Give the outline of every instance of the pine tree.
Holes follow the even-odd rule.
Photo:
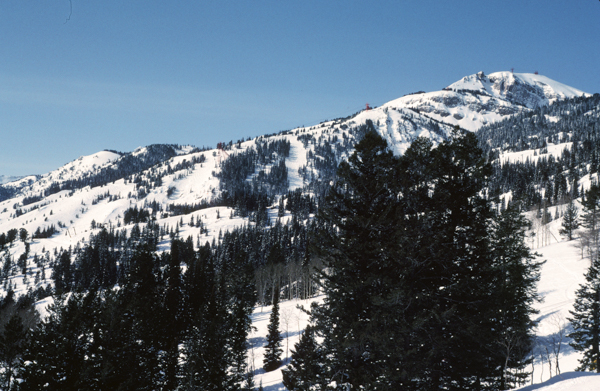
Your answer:
[[[4,330],[0,335],[0,364],[2,364],[2,372],[0,372],[0,388],[6,390],[10,390],[14,379],[18,361],[17,360],[22,352],[23,345],[25,344],[27,336],[27,331],[24,326],[21,317],[15,312],[4,326]]]
[[[186,312],[190,315],[184,343],[185,359],[183,370],[182,388],[188,390],[205,389],[226,390],[230,382],[230,376],[228,372],[229,356],[226,335],[228,331],[226,326],[227,316],[223,292],[219,291],[217,284],[218,275],[215,271],[214,257],[208,244],[199,249],[197,257],[190,264],[185,276],[186,292]]]
[[[22,362],[28,364],[21,367],[19,376],[22,380],[19,389],[24,391],[33,390],[58,390],[102,389],[101,376],[102,366],[106,364],[106,360],[102,347],[102,335],[95,326],[99,315],[103,313],[103,302],[95,291],[91,291],[85,294],[73,293],[65,303],[64,297],[58,296],[54,298],[55,303],[49,309],[50,315],[34,331],[23,352]]]
[[[398,348],[393,351],[385,347],[394,336],[398,338],[397,343],[402,346],[401,335],[396,328],[403,326],[401,307],[404,293],[393,291],[400,281],[404,263],[393,260],[395,248],[400,242],[397,235],[400,222],[396,218],[397,198],[394,186],[397,162],[387,147],[387,143],[375,131],[371,122],[365,136],[355,147],[355,153],[345,162],[340,163],[338,177],[319,212],[320,227],[311,243],[317,244],[316,255],[324,261],[327,273],[321,273],[320,279],[327,295],[322,306],[312,311],[318,333],[324,337],[323,348],[331,362],[323,363],[327,378],[339,385],[348,384],[355,388],[381,386],[380,379],[385,382],[394,382],[401,387],[397,378],[402,372],[388,371],[389,366],[402,366],[403,362],[398,357]],[[383,375],[387,372],[391,375],[387,378]]]
[[[583,244],[587,248],[591,260],[595,259],[598,255],[598,248],[600,244],[600,234],[599,230],[600,226],[600,186],[594,183],[590,187],[590,189],[585,192],[585,197],[583,197],[581,202],[584,208],[584,212],[581,225],[584,229],[581,233],[581,236]]]
[[[572,199],[570,199],[564,214],[563,218],[562,227],[559,231],[560,235],[567,237],[570,242],[573,238],[573,233],[579,228],[580,224],[578,220],[578,211]]]
[[[164,360],[165,384],[165,389],[170,390],[176,389],[178,373],[179,347],[181,340],[181,334],[183,330],[183,319],[182,308],[183,304],[182,295],[180,264],[184,258],[185,248],[185,243],[180,240],[171,240],[171,252],[169,255],[169,263],[167,271],[166,291],[164,297],[165,316],[163,320],[163,336],[166,352]]]
[[[281,363],[281,355],[283,352],[281,345],[282,339],[279,329],[279,292],[277,288],[274,295],[274,300],[272,306],[272,310],[268,327],[267,344],[265,348],[264,360],[263,361],[265,371],[268,372],[272,371],[280,367]]]
[[[320,349],[314,338],[314,331],[311,325],[307,326],[300,339],[292,351],[291,360],[286,370],[282,370],[283,378],[283,383],[286,388],[291,391],[308,391],[314,389],[314,387],[320,380],[320,367],[319,363],[323,360],[320,356]]]
[[[490,305],[490,313],[489,318],[493,320],[493,330],[491,352],[495,352],[491,366],[497,365],[501,370],[496,378],[500,390],[519,385],[526,381],[528,376],[524,369],[531,362],[530,354],[534,340],[533,330],[535,323],[531,317],[538,312],[533,307],[534,302],[540,300],[535,289],[540,275],[540,269],[543,263],[535,260],[536,254],[532,254],[525,242],[527,229],[531,226],[529,222],[519,211],[518,205],[514,204],[494,217],[491,245],[491,251],[494,259],[493,274],[495,278],[491,292],[495,299]]]
[[[600,258],[595,258],[589,268],[585,275],[585,281],[576,292],[576,298],[574,304],[574,308],[570,313],[572,317],[569,320],[573,327],[574,331],[567,336],[573,340],[570,344],[575,350],[583,353],[583,357],[579,361],[580,365],[576,370],[583,371],[588,370],[600,373],[600,267]]]
[[[316,253],[325,263],[325,271],[320,275],[326,295],[322,306],[311,310],[317,331],[323,338],[322,372],[329,383],[335,382],[340,389],[344,387],[373,389],[436,390],[459,386],[463,389],[480,389],[486,384],[499,384],[506,374],[498,368],[523,368],[523,352],[512,351],[508,359],[497,352],[504,336],[513,333],[524,337],[521,346],[528,346],[531,329],[531,304],[537,297],[530,291],[536,280],[536,270],[524,243],[522,221],[507,220],[502,232],[517,238],[510,243],[494,239],[490,222],[493,217],[490,202],[481,195],[492,168],[484,160],[473,134],[457,130],[450,138],[434,149],[430,140],[417,139],[401,158],[396,158],[388,151],[386,142],[374,131],[368,131],[346,163],[341,163],[336,181],[319,212],[320,227],[315,236]],[[512,263],[513,269],[525,273],[520,285],[511,286],[523,295],[517,297],[499,297],[497,291],[509,281],[499,269],[501,263]],[[494,307],[501,303],[506,307],[522,306],[518,316],[500,325]]]
[[[255,391],[255,386],[256,388],[254,377],[254,369],[250,368],[246,374],[245,379],[244,386],[242,387],[242,391]]]

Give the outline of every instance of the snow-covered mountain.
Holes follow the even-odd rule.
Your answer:
[[[0,176],[0,185],[15,181],[19,179],[21,178],[17,176],[1,175]]]
[[[482,72],[463,78],[440,91],[414,93],[386,103],[379,107],[362,111],[347,118],[324,122],[315,126],[298,128],[283,133],[284,137],[303,134],[307,137],[319,138],[326,134],[350,134],[355,129],[370,120],[396,153],[401,154],[417,136],[430,137],[435,143],[443,141],[455,125],[474,132],[484,125],[498,121],[508,116],[526,111],[561,100],[589,94],[537,74],[515,74],[508,72],[496,72],[487,76]],[[144,169],[178,155],[188,154],[193,151],[193,147],[167,146],[154,145],[124,154],[105,150],[89,156],[83,156],[45,175],[25,177],[2,186],[14,194],[33,194],[46,191],[52,186],[71,181],[89,181],[94,185],[93,177],[104,171],[114,176],[126,176],[115,172],[126,166],[132,174],[135,169]]]
[[[396,153],[402,154],[415,138],[421,136],[429,137],[436,143],[445,139],[456,125],[475,131],[482,126],[502,119],[512,114],[525,112],[561,99],[590,95],[540,75],[499,72],[486,76],[482,72],[463,78],[440,91],[407,95],[376,108],[362,111],[351,116],[241,142],[224,144],[224,148],[202,151],[190,146],[168,145],[152,145],[127,153],[104,150],[88,156],[83,156],[45,175],[25,177],[0,186],[0,233],[23,228],[31,234],[54,225],[60,233],[49,239],[37,239],[32,245],[32,254],[62,246],[66,248],[86,238],[92,230],[91,224],[120,226],[124,224],[123,217],[128,207],[147,208],[149,204],[160,205],[161,213],[154,211],[155,217],[161,224],[176,220],[179,214],[172,211],[177,205],[188,205],[195,215],[211,216],[210,210],[222,209],[220,215],[238,214],[232,209],[214,203],[235,185],[222,170],[237,171],[244,157],[254,153],[255,166],[244,180],[261,188],[274,188],[267,175],[284,163],[286,171],[284,188],[279,187],[279,197],[275,193],[269,212],[275,219],[278,199],[287,191],[299,189],[308,194],[318,195],[320,183],[327,184],[334,175],[338,162],[349,155],[366,123],[372,123]],[[239,216],[226,223],[216,220],[207,222],[209,236],[216,237],[220,229],[249,224],[249,216]],[[285,153],[279,148],[285,144],[287,149]],[[190,226],[190,235],[198,235]],[[79,232],[76,238],[68,232]]]
[[[218,149],[200,150],[191,146],[167,145],[152,145],[127,153],[104,150],[88,156],[83,156],[47,174],[22,178],[0,186],[0,234],[16,229],[25,229],[30,235],[53,226],[57,233],[48,238],[37,237],[30,242],[30,257],[50,255],[56,249],[80,246],[103,227],[116,227],[130,231],[135,224],[124,221],[125,213],[132,208],[147,210],[160,226],[178,227],[181,237],[202,238],[202,242],[219,239],[221,233],[241,226],[257,224],[251,213],[240,213],[239,207],[222,201],[225,196],[232,196],[233,188],[246,184],[251,188],[269,192],[273,203],[266,208],[271,221],[290,219],[290,212],[278,210],[287,192],[297,190],[308,195],[317,196],[333,177],[338,163],[349,156],[367,124],[371,124],[386,140],[395,153],[402,154],[417,136],[425,136],[438,143],[445,139],[456,125],[473,132],[516,114],[527,113],[560,100],[590,95],[540,75],[499,72],[488,75],[480,72],[463,78],[440,91],[410,94],[369,110],[365,110],[350,116],[237,143],[229,143]],[[17,295],[25,293],[29,288],[42,286],[50,282],[31,278],[40,272],[40,267],[30,261],[27,274],[13,274],[9,279]],[[553,300],[563,313],[572,302],[572,294],[577,284],[573,282],[569,286],[569,297]],[[25,243],[19,242],[8,249],[11,257],[16,260],[25,250]],[[273,181],[276,173],[281,180],[281,167],[285,168],[284,187]],[[168,250],[169,239],[159,244],[161,250]],[[573,281],[579,281],[582,270],[577,270]],[[44,275],[50,276],[50,271],[42,265]],[[251,160],[252,168],[240,166]],[[202,225],[185,223],[202,220]],[[274,388],[279,380],[269,379]],[[590,176],[581,179],[589,183]]]
[[[548,105],[556,101],[579,96],[590,95],[581,91],[537,74],[514,74],[510,72],[496,72],[487,76],[482,72],[473,75],[467,76],[440,91],[408,95],[385,104],[381,107],[400,107],[412,109],[423,115],[447,124],[456,125],[468,130],[477,131],[480,127],[489,123],[498,121],[508,116],[541,106]]]

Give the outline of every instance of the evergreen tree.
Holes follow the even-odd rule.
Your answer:
[[[325,271],[321,275],[326,296],[323,305],[312,310],[318,333],[323,337],[323,371],[328,383],[335,382],[340,390],[344,387],[391,390],[481,389],[486,384],[499,384],[505,376],[505,368],[523,368],[523,353],[512,351],[508,358],[498,354],[499,345],[508,333],[524,337],[520,347],[527,347],[530,342],[532,303],[537,298],[532,292],[537,273],[523,240],[523,222],[512,217],[504,223],[502,233],[517,236],[511,244],[495,239],[490,224],[493,216],[490,204],[481,194],[491,170],[483,158],[474,135],[457,130],[449,139],[434,149],[430,141],[418,138],[401,158],[395,158],[387,148],[386,142],[374,131],[367,132],[348,161],[339,165],[338,178],[318,215],[322,226],[318,232],[316,255],[325,261]],[[494,307],[501,303],[507,308],[518,305],[522,307],[518,315],[500,325]],[[520,272],[524,272],[523,281],[510,286],[523,295],[517,297],[501,297],[497,292]],[[513,265],[515,275],[501,275],[501,263]]]
[[[55,303],[49,309],[50,315],[34,331],[30,340],[26,345],[23,354],[19,376],[22,380],[19,389],[25,391],[32,390],[93,390],[101,388],[101,367],[106,361],[103,356],[101,332],[96,328],[98,314],[102,314],[102,303],[95,291],[91,291],[86,294],[72,293],[67,301],[61,296],[55,297]]]
[[[53,270],[52,278],[54,281],[55,293],[59,295],[66,292],[70,291],[72,286],[71,257],[70,252],[66,251],[62,251],[58,260],[57,261]]]
[[[250,368],[246,374],[245,379],[244,386],[242,387],[242,391],[255,391],[255,386],[256,388],[254,377],[254,369]]]
[[[595,259],[598,255],[598,248],[600,244],[600,185],[593,183],[585,193],[585,197],[582,197],[581,203],[584,208],[584,212],[581,225],[584,229],[581,233],[581,236],[583,244],[587,248],[591,260]]]
[[[179,345],[181,341],[181,334],[183,330],[183,317],[182,282],[181,278],[180,265],[185,252],[185,243],[179,240],[171,240],[171,251],[168,257],[169,258],[167,272],[166,290],[164,297],[165,318],[163,320],[163,336],[166,352],[164,360],[165,384],[165,390],[175,390],[177,386],[179,351]]]
[[[299,342],[295,344],[295,348],[292,351],[291,360],[286,370],[282,370],[283,378],[283,383],[286,388],[291,391],[306,391],[313,390],[315,386],[321,380],[319,363],[322,362],[319,348],[314,338],[314,329],[309,325],[306,328],[301,337]]]
[[[313,310],[314,318],[318,332],[324,336],[323,346],[328,362],[323,364],[328,378],[339,385],[348,384],[355,388],[381,386],[380,380],[402,386],[396,377],[402,373],[393,374],[386,380],[383,375],[389,367],[402,366],[402,360],[398,356],[398,349],[389,349],[390,338],[397,337],[396,343],[403,345],[396,328],[403,326],[402,315],[399,311],[404,294],[394,291],[401,276],[404,263],[396,263],[391,254],[399,243],[396,233],[400,231],[396,218],[397,194],[393,188],[396,160],[387,148],[387,143],[374,131],[373,124],[369,123],[369,130],[357,145],[355,153],[345,162],[340,163],[338,177],[319,212],[319,220],[322,227],[311,242],[318,244],[317,256],[324,260],[327,273],[320,274],[327,295],[322,306]]]
[[[281,345],[282,339],[279,329],[279,292],[277,288],[274,296],[274,300],[272,306],[272,310],[268,327],[267,344],[265,348],[264,360],[263,361],[265,371],[268,372],[272,371],[280,367],[281,363],[281,355],[283,352]]]
[[[23,324],[21,317],[15,312],[3,327],[4,329],[0,336],[0,362],[2,369],[0,373],[0,388],[6,390],[10,390],[12,386],[15,375],[15,371],[18,366],[18,359],[22,353],[22,349],[27,339],[27,331]]]
[[[540,299],[535,289],[540,275],[540,269],[543,263],[535,260],[536,254],[532,254],[525,242],[527,229],[530,228],[530,222],[519,212],[518,205],[513,204],[504,211],[493,218],[491,241],[491,250],[494,261],[494,277],[492,293],[496,300],[490,304],[490,313],[489,318],[493,320],[492,325],[494,332],[491,339],[495,342],[490,345],[493,359],[492,365],[498,365],[500,371],[495,378],[500,390],[514,387],[524,383],[529,375],[523,370],[531,361],[530,353],[534,342],[533,330],[535,323],[531,317],[538,312],[533,307],[534,302]]]
[[[571,323],[574,331],[567,336],[573,340],[570,344],[575,350],[583,353],[583,357],[579,361],[580,365],[576,370],[583,371],[588,370],[600,373],[600,266],[600,259],[594,258],[589,268],[585,275],[585,281],[576,292],[576,298],[574,304],[574,308],[570,313],[572,317],[568,319]]]
[[[108,389],[125,390],[134,388],[140,390],[150,390],[158,388],[164,383],[165,374],[161,367],[161,359],[163,352],[163,331],[160,327],[164,318],[164,307],[161,302],[160,297],[164,285],[155,269],[158,262],[156,255],[145,245],[140,245],[135,250],[131,260],[130,271],[117,294],[109,315],[105,342],[108,346],[106,353],[105,384]]]
[[[578,220],[578,211],[572,199],[570,199],[564,214],[562,223],[562,227],[559,231],[560,235],[567,237],[570,242],[573,238],[573,233],[579,228],[580,224]]]
[[[217,286],[217,275],[215,271],[214,257],[208,244],[200,248],[195,259],[190,264],[184,278],[186,286],[185,294],[186,302],[186,312],[190,315],[188,322],[184,344],[185,361],[183,369],[182,389],[187,390],[227,390],[231,385],[230,376],[228,372],[230,361],[227,340],[227,308],[222,300],[224,296]]]

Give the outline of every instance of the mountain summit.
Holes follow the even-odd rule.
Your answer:
[[[481,126],[504,119],[507,115],[512,115],[541,106],[548,105],[556,101],[579,96],[589,96],[589,94],[555,81],[542,75],[532,74],[514,74],[510,72],[497,72],[486,76],[483,71],[463,78],[440,91],[411,94],[384,104],[382,107],[393,108],[409,108],[422,115],[445,124],[456,125],[471,131],[477,131]]]
[[[515,104],[523,106],[532,109],[543,105],[547,105],[559,100],[585,95],[589,95],[584,92],[555,81],[547,77],[538,74],[522,73],[500,72],[493,73],[487,76],[482,72],[473,75],[467,76],[447,87],[446,90],[458,91],[465,90],[477,93],[488,94],[499,99],[503,99]]]

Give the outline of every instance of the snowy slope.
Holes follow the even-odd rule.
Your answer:
[[[105,151],[79,158],[45,175],[25,177],[4,186],[17,192],[14,197],[0,202],[0,234],[12,229],[26,228],[30,235],[39,229],[55,225],[59,232],[49,239],[31,240],[31,255],[52,257],[55,249],[73,247],[86,242],[92,232],[98,232],[99,228],[92,229],[92,224],[132,229],[123,225],[124,211],[133,206],[142,209],[155,202],[163,206],[164,211],[156,216],[159,225],[173,226],[182,221],[179,234],[184,238],[191,236],[203,243],[218,238],[219,233],[252,223],[246,218],[233,216],[233,209],[221,206],[202,209],[183,216],[170,216],[166,209],[169,204],[199,204],[217,199],[221,191],[217,175],[226,159],[256,146],[257,142],[273,141],[284,139],[290,143],[290,155],[285,159],[290,190],[305,189],[311,180],[322,177],[316,163],[326,158],[318,154],[321,146],[328,144],[337,161],[348,157],[357,138],[357,129],[370,120],[396,154],[402,154],[415,138],[423,135],[438,144],[449,135],[455,124],[474,132],[485,124],[496,121],[539,105],[584,93],[539,75],[499,72],[487,76],[482,73],[466,77],[441,91],[408,95],[371,110],[364,110],[350,117],[294,129],[276,135],[243,142],[226,151],[218,150],[199,151],[189,146],[179,147],[170,146],[173,156],[167,154],[150,167],[102,186],[77,188],[55,192],[34,202],[24,202],[27,197],[39,197],[54,185],[91,177],[105,170],[115,169],[126,159],[142,160],[162,148],[143,147],[128,154]],[[550,343],[559,323],[568,316],[578,284],[582,283],[587,261],[581,260],[577,248],[563,241],[558,234],[559,222],[552,222],[547,241],[530,243],[547,261],[543,269],[539,289],[546,300],[540,304],[540,343],[533,381],[539,382],[550,377],[548,363],[542,364],[541,352]],[[281,389],[281,370],[266,374],[261,372],[263,347],[269,308],[255,310],[253,318],[257,331],[251,335],[253,364],[257,369],[257,383],[261,378],[266,390]],[[51,272],[47,266],[41,269],[30,260],[26,275],[11,276],[9,280],[18,295],[49,283]],[[281,305],[295,321],[294,328],[289,328],[289,348],[293,346],[307,321],[305,314],[295,309],[297,302],[286,302]],[[577,357],[564,342],[560,368],[566,372],[575,369]],[[535,159],[541,157],[541,150],[501,154],[501,161]],[[24,243],[18,242],[8,249],[12,258],[17,259],[24,251]],[[547,146],[548,154],[559,155],[569,143]],[[187,224],[192,217],[201,219],[208,233],[201,233],[200,228]],[[269,210],[272,222],[277,218],[276,202]],[[47,281],[34,282],[37,273],[46,275]],[[158,245],[161,250],[168,250],[169,240]],[[268,165],[256,169],[269,171]]]
[[[543,105],[548,105],[556,101],[579,96],[590,96],[579,90],[568,86],[544,76],[538,74],[522,73],[500,72],[493,73],[487,76],[482,72],[468,76],[450,85],[445,89],[454,91],[461,90],[472,91],[486,94],[496,98],[506,100],[511,102],[531,109]]]
[[[589,94],[560,83],[541,75],[529,74],[515,74],[508,72],[496,72],[487,76],[482,72],[473,75],[467,76],[440,91],[435,92],[411,94],[387,103],[381,107],[410,108],[417,111],[421,114],[441,122],[453,125],[458,125],[466,130],[476,131],[483,125],[501,120],[507,116],[515,114],[544,105],[548,105],[558,100],[580,96],[589,96]]]
[[[15,181],[20,179],[21,177],[14,176],[0,175],[0,185]]]
[[[565,373],[543,383],[527,386],[519,389],[519,391],[595,391],[600,390],[600,375],[593,373],[571,372]]]
[[[286,390],[282,382],[282,370],[284,370],[289,362],[292,350],[295,344],[299,342],[302,333],[308,323],[309,318],[307,314],[298,308],[301,307],[309,309],[312,302],[320,303],[324,297],[318,296],[313,298],[305,300],[298,300],[284,301],[280,303],[280,329],[283,338],[282,345],[283,352],[282,357],[283,365],[276,370],[266,373],[262,367],[265,350],[271,307],[257,307],[252,315],[252,324],[254,328],[249,336],[248,365],[249,368],[255,368],[255,380],[257,387],[261,382],[265,391],[273,391]]]

